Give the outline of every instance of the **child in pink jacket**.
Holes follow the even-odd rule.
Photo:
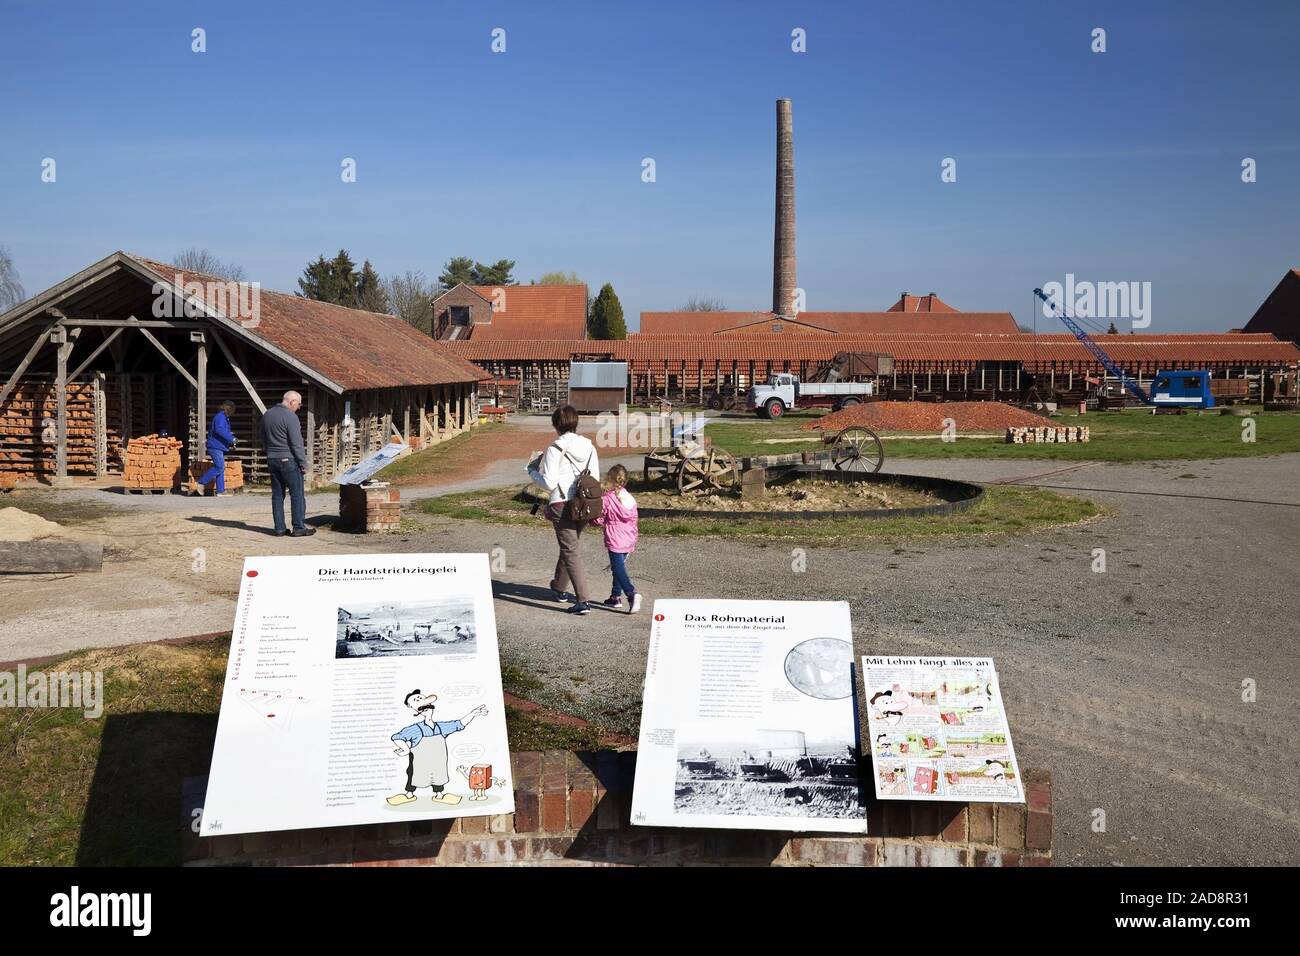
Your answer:
[[[615,465],[608,470],[605,484],[608,489],[603,495],[601,516],[592,522],[603,527],[605,545],[608,551],[613,579],[611,597],[602,603],[609,608],[622,608],[621,593],[627,595],[630,603],[628,613],[636,613],[641,609],[642,598],[632,584],[626,570],[626,558],[634,551],[638,538],[638,513],[635,499],[626,489],[628,474],[623,465]]]

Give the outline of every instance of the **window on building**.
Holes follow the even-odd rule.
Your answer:
[[[467,306],[454,306],[449,306],[449,318],[452,325],[462,326],[466,326],[470,324],[471,316],[471,309]]]

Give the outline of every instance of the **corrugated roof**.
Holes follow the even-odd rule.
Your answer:
[[[493,312],[489,323],[475,323],[470,333],[472,340],[515,339],[563,339],[582,338],[586,336],[587,289],[585,285],[509,285],[505,286],[466,286],[490,303],[497,302],[496,292],[501,289],[503,310]]]
[[[485,371],[395,316],[354,309],[261,288],[259,321],[255,327],[242,323],[247,334],[265,341],[347,390],[476,382],[484,378]],[[163,282],[199,282],[207,291],[207,283],[223,284],[225,280],[128,254]],[[207,294],[204,303],[215,308],[214,296]]]
[[[854,335],[901,332],[1000,333],[1015,333],[1017,328],[1013,315],[1006,312],[958,312],[951,310],[928,312],[853,312],[803,311],[794,319],[780,317],[770,312],[642,312],[639,336],[654,336],[696,334],[734,334],[753,328],[753,334],[789,334],[789,326],[796,323],[838,335]],[[774,332],[769,326],[780,323],[782,332]]]
[[[508,341],[446,343],[449,349],[472,361],[566,361],[574,354],[598,348],[641,369],[668,363],[669,371],[681,364],[748,362],[823,361],[844,350],[892,354],[898,362],[935,363],[1019,362],[1029,369],[1067,362],[1096,368],[1096,360],[1079,341],[1069,334],[974,334],[896,333],[865,336],[643,336],[621,341]],[[1300,348],[1269,335],[1218,333],[1182,333],[1159,335],[1104,336],[1103,347],[1119,363],[1267,365],[1300,361]]]

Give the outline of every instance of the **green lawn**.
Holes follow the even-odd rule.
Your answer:
[[[831,544],[853,541],[888,541],[921,537],[986,535],[1037,530],[1078,522],[1103,513],[1103,509],[1090,500],[1057,494],[1046,490],[1020,487],[996,486],[987,488],[984,500],[970,508],[946,516],[876,519],[847,518],[809,521],[792,521],[755,519],[732,520],[689,518],[642,518],[639,531],[646,537],[676,537],[697,536],[784,540]],[[427,514],[506,524],[530,524],[541,528],[544,518],[530,516],[531,503],[522,496],[523,488],[513,487],[468,492],[425,499],[419,507]]]
[[[1061,425],[1088,425],[1092,440],[1085,444],[1008,445],[1000,438],[960,438],[950,444],[937,438],[882,434],[887,458],[963,458],[1128,461],[1205,459],[1254,456],[1300,451],[1300,414],[1292,412],[1261,412],[1253,416],[1255,442],[1242,441],[1244,419],[1211,411],[1204,414],[1160,415],[1133,409],[1117,412],[1061,415],[1052,420]],[[815,413],[799,413],[775,422],[758,419],[724,419],[712,421],[705,429],[715,444],[738,456],[781,454],[822,448],[820,431],[803,431],[801,426],[816,419]]]

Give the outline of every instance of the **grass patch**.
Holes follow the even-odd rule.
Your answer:
[[[417,485],[433,477],[437,472],[453,469],[462,464],[481,460],[479,449],[510,426],[503,423],[491,422],[476,426],[471,430],[429,447],[397,459],[383,469],[382,480],[398,485]]]
[[[506,711],[509,745],[512,752],[556,750],[592,751],[600,748],[600,735],[591,728],[554,723],[538,715],[507,707]]]
[[[181,862],[182,836],[188,823],[180,817],[183,779],[204,776],[209,772],[229,646],[229,638],[180,646],[151,644],[78,652],[28,670],[103,671],[103,715],[87,720],[81,710],[0,707],[0,866],[177,866]],[[515,750],[597,749],[599,730],[570,726],[508,708],[506,716],[510,745]],[[542,684],[517,668],[505,667],[502,674],[511,693],[527,697]]]
[[[1217,409],[1201,414],[1153,415],[1148,411],[1133,409],[1114,412],[1060,415],[1052,420],[1060,425],[1088,425],[1092,440],[1085,444],[1052,444],[1010,445],[998,438],[961,438],[949,444],[936,438],[881,434],[887,458],[942,459],[1027,459],[1073,461],[1112,461],[1189,460],[1242,457],[1300,452],[1300,414],[1289,412],[1257,412],[1255,418],[1255,442],[1242,442],[1244,418],[1220,415]],[[776,421],[723,419],[711,422],[705,430],[715,443],[737,456],[790,453],[823,448],[820,431],[803,431],[801,427],[818,416],[803,413]]]
[[[640,534],[652,537],[713,537],[787,540],[815,543],[830,543],[924,537],[984,535],[1030,531],[1074,523],[1105,513],[1103,508],[1092,501],[1040,489],[1014,486],[991,486],[979,504],[947,516],[907,517],[865,520],[852,517],[805,521],[766,520],[762,518],[736,520],[687,517],[643,518],[640,522]],[[532,504],[522,499],[521,489],[501,488],[447,495],[422,501],[421,508],[429,514],[506,524],[532,523],[541,528],[543,519],[528,514]]]
[[[229,643],[225,640],[184,646],[148,645],[76,653],[31,670],[103,671],[104,715],[92,721],[75,709],[0,709],[0,865],[176,865],[180,863],[182,824],[179,811],[183,779],[208,773]]]

